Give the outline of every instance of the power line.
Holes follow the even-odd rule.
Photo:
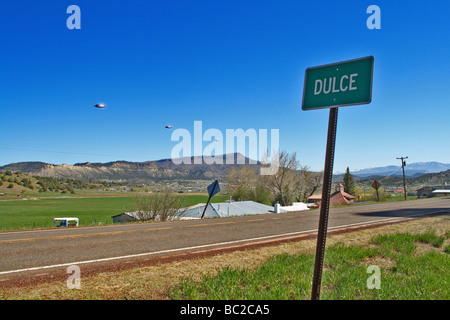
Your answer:
[[[391,177],[396,177],[392,175],[396,174],[395,173],[401,169],[401,167],[400,167],[396,169],[384,177],[379,179],[379,181],[381,181],[385,179],[387,179]]]

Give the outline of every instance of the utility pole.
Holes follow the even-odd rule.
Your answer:
[[[406,161],[403,160],[408,158],[407,156],[405,157],[397,157],[398,160],[399,158],[402,162],[403,179],[404,193],[404,200],[406,200],[406,191],[405,174],[404,168],[406,165]]]

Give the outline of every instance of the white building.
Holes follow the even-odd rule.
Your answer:
[[[221,203],[209,203],[203,218],[219,218],[235,216],[254,215],[272,213],[280,213],[292,211],[298,211],[309,210],[305,203],[295,203],[291,206],[278,206],[278,210],[275,209],[276,207],[271,206],[252,201],[229,201]],[[182,220],[195,219],[201,219],[206,203],[202,203],[186,208],[180,209],[179,214],[175,216],[174,220],[178,219]],[[120,214],[113,216],[113,223],[123,223],[139,221],[139,215],[135,212],[125,212]]]

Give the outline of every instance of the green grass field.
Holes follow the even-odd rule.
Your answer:
[[[38,198],[34,200],[16,200],[0,201],[0,231],[41,228],[46,228],[53,227],[53,218],[58,217],[75,217],[79,218],[80,226],[86,226],[96,224],[112,224],[112,220],[111,216],[127,211],[130,206],[135,201],[135,196],[110,196],[108,197],[91,197],[81,198],[77,197],[61,198]],[[206,203],[208,195],[177,195],[184,198],[185,206],[193,205],[199,203]],[[226,196],[215,195],[210,202],[222,202],[229,198]]]

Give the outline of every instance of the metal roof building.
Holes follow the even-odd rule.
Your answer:
[[[275,212],[274,207],[252,201],[239,201],[237,202],[210,203],[207,208],[205,213],[204,218],[214,218],[236,216],[251,215],[260,214],[271,213]],[[200,204],[193,207],[189,207],[180,218],[183,219],[197,219],[201,218],[203,211],[205,207],[205,204]]]
[[[125,223],[139,221],[139,217],[137,213],[138,212],[125,212],[118,214],[111,217],[113,219],[113,223]]]
[[[219,218],[235,216],[253,215],[271,213],[279,213],[291,211],[301,211],[310,209],[303,203],[293,203],[293,205],[284,207],[280,206],[279,207],[277,212],[274,207],[252,201],[228,201],[221,203],[209,203],[205,213],[204,218]],[[200,219],[203,213],[206,203],[202,203],[186,208],[180,209],[178,214],[175,215],[174,220],[181,219],[181,220],[196,219]],[[140,219],[138,212],[123,212],[123,213],[113,216],[113,223],[123,223],[139,221]]]

